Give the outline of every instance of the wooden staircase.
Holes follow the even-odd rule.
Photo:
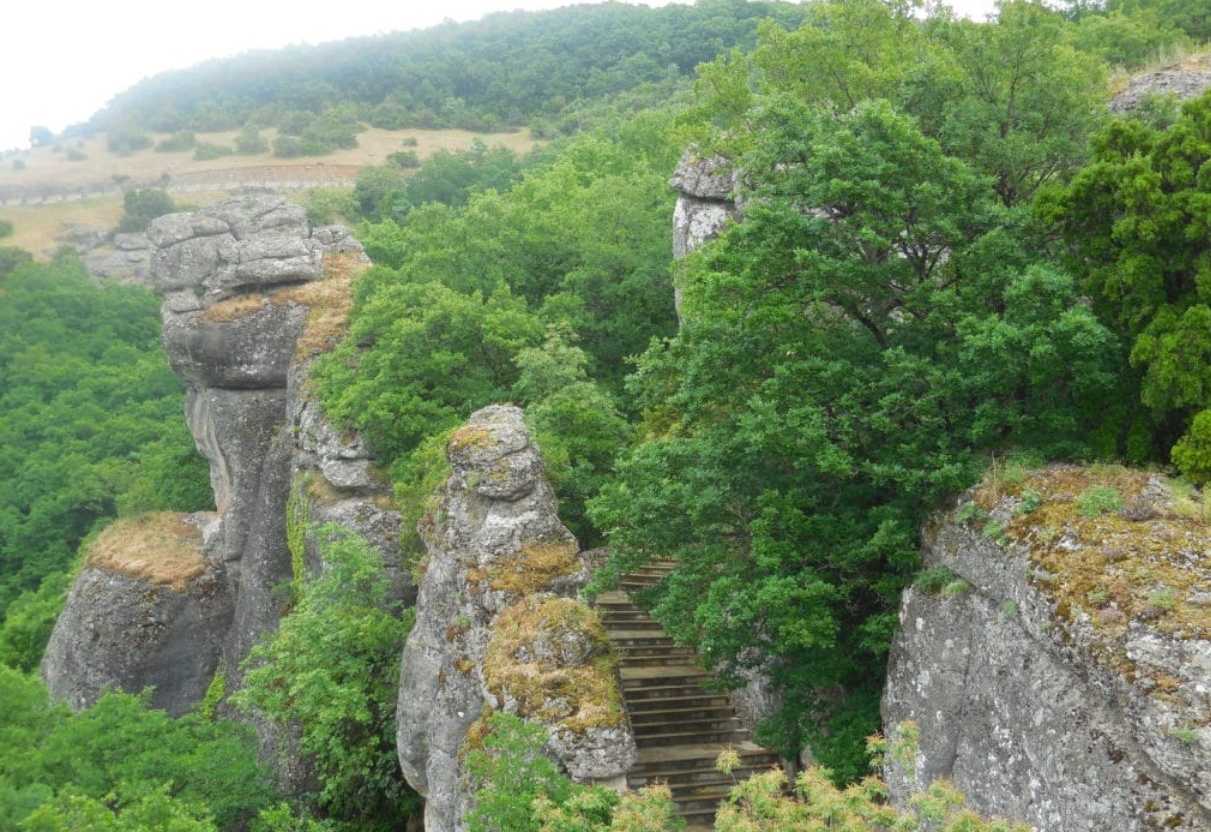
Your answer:
[[[677,646],[659,624],[631,600],[630,593],[654,586],[672,571],[676,562],[662,560],[623,577],[620,590],[602,594],[596,599],[602,618],[620,661],[624,701],[639,750],[637,762],[626,775],[630,789],[658,783],[667,784],[682,816],[691,827],[710,828],[719,804],[736,781],[779,764],[777,755],[753,743],[749,732],[743,728],[727,695],[707,688],[714,677],[702,669],[693,650]],[[741,755],[741,765],[730,776],[719,773],[714,766],[718,753],[731,746]]]

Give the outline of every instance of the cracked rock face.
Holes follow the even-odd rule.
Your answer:
[[[92,706],[108,689],[137,694],[147,687],[154,688],[150,704],[175,716],[184,713],[202,698],[218,665],[224,638],[231,622],[232,610],[222,563],[215,546],[214,528],[217,518],[211,514],[158,516],[155,523],[140,528],[139,521],[120,521],[101,535],[76,579],[50,639],[41,669],[52,696],[78,710]],[[161,542],[165,537],[176,538],[169,552]],[[99,556],[97,549],[107,549],[106,556]],[[158,558],[158,568],[147,561]]]
[[[1125,89],[1111,99],[1110,108],[1112,112],[1123,114],[1137,109],[1147,99],[1154,96],[1172,96],[1182,101],[1198,97],[1211,88],[1211,65],[1204,60],[1201,65],[1183,66],[1179,64],[1132,78]]]
[[[673,259],[682,259],[718,235],[730,221],[739,217],[736,195],[737,176],[727,161],[717,157],[701,159],[687,152],[680,161],[669,184],[678,192],[673,219]],[[680,318],[682,301],[682,290],[675,286],[675,305]]]
[[[921,740],[913,771],[891,762],[886,773],[894,801],[901,803],[935,778],[951,778],[978,812],[1026,821],[1042,832],[1211,830],[1211,634],[1197,597],[1211,582],[1204,554],[1208,530],[1174,511],[1160,479],[1134,471],[1116,475],[1116,488],[1125,499],[1123,509],[1090,518],[1075,508],[1080,495],[1096,485],[1097,475],[1069,466],[1033,473],[1018,495],[980,486],[926,531],[925,567],[945,567],[955,574],[947,589],[934,595],[915,586],[904,593],[882,706],[886,731],[909,719],[918,723]],[[1026,511],[1021,494],[1043,495],[1040,507]]]
[[[577,779],[609,779],[623,774],[636,756],[634,740],[624,719],[611,720],[610,697],[622,698],[615,678],[591,677],[592,662],[603,650],[594,632],[595,613],[573,597],[589,576],[572,535],[558,519],[554,493],[544,474],[541,458],[516,406],[493,406],[478,411],[452,437],[446,450],[452,472],[439,495],[439,505],[419,524],[428,558],[418,597],[417,617],[403,654],[397,717],[397,746],[404,775],[426,798],[425,828],[431,832],[462,831],[471,796],[461,764],[469,729],[491,708],[509,711],[546,724],[552,737],[547,751]],[[575,678],[602,696],[562,697],[551,693],[551,686]]]
[[[50,654],[44,671],[56,694],[77,708],[86,705],[99,685],[111,682],[131,691],[156,686],[155,700],[178,714],[198,703],[217,667],[226,674],[229,691],[240,686],[240,665],[252,646],[277,627],[287,599],[279,588],[295,576],[287,541],[287,506],[296,477],[315,475],[317,487],[316,521],[333,521],[367,537],[382,553],[400,599],[409,600],[416,592],[399,560],[399,515],[385,498],[390,490],[373,476],[370,453],[359,438],[333,431],[306,390],[307,367],[314,356],[341,334],[352,278],[366,261],[360,245],[340,226],[311,228],[302,209],[272,195],[238,197],[198,211],[158,217],[146,230],[151,284],[162,297],[163,341],[171,365],[187,386],[185,417],[200,452],[207,458],[218,515],[207,527],[207,570],[195,586],[206,588],[203,609],[194,589],[156,588],[149,591],[139,581],[100,567],[84,569],[71,594],[72,600],[56,628],[62,647]],[[289,731],[254,718],[265,760],[274,766],[282,789],[292,794],[308,787],[306,763],[290,752],[294,738]],[[116,236],[113,245],[136,251],[143,242]]]

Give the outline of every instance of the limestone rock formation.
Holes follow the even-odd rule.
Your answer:
[[[897,802],[939,776],[952,779],[979,812],[1027,821],[1041,832],[1211,830],[1211,609],[1206,605],[1211,579],[1207,550],[1211,535],[1200,506],[1176,497],[1161,478],[1141,472],[1057,466],[1009,482],[994,477],[961,498],[959,508],[938,519],[926,532],[925,562],[945,588],[935,595],[915,586],[905,592],[882,705],[888,731],[909,720],[917,722],[922,742],[912,772],[891,763],[887,776]]]
[[[578,780],[611,780],[622,776],[635,759],[635,744],[622,707],[616,665],[597,614],[574,597],[590,572],[572,535],[558,519],[554,494],[544,475],[541,459],[517,407],[493,406],[476,412],[452,437],[446,451],[452,471],[433,510],[420,522],[427,559],[419,593],[416,622],[404,650],[397,716],[397,746],[405,778],[426,797],[425,828],[431,832],[462,831],[470,797],[461,762],[472,726],[497,709],[544,723],[550,730],[549,752]]]
[[[1125,113],[1135,110],[1148,98],[1154,96],[1172,96],[1181,101],[1197,97],[1211,88],[1211,57],[1202,57],[1178,63],[1132,78],[1124,89],[1113,97],[1109,108],[1115,113]]]
[[[86,560],[53,631],[44,659],[44,675],[51,695],[78,710],[92,705],[107,689],[138,693],[147,687],[153,688],[151,704],[176,716],[190,709],[204,694],[218,666],[223,640],[231,622],[232,610],[222,564],[213,549],[216,515],[155,514],[117,522],[106,529],[90,546]]]
[[[739,215],[736,198],[737,176],[727,161],[717,157],[702,159],[686,152],[681,159],[669,183],[678,193],[673,220],[673,259],[681,259],[718,235],[729,221]],[[682,300],[681,288],[675,286],[675,304],[680,317]]]
[[[358,243],[341,227],[310,228],[303,209],[275,196],[253,195],[235,198],[198,212],[168,215],[155,220],[148,229],[152,286],[162,295],[163,341],[171,366],[187,385],[185,417],[200,452],[208,459],[217,515],[208,525],[203,572],[183,589],[159,586],[145,593],[146,580],[92,564],[79,577],[42,669],[55,694],[77,708],[89,703],[106,683],[133,690],[155,685],[154,701],[179,714],[198,702],[217,667],[224,671],[230,691],[240,684],[240,665],[254,644],[277,627],[287,599],[280,587],[294,578],[298,560],[318,571],[324,567],[312,541],[309,557],[293,558],[288,541],[288,509],[292,494],[302,494],[307,520],[337,523],[365,536],[382,551],[399,598],[410,601],[416,591],[399,559],[399,513],[389,504],[389,488],[375,476],[368,451],[356,436],[344,436],[328,425],[305,385],[310,362],[342,335],[351,303],[351,282],[367,261]],[[302,783],[306,767],[274,750],[290,748],[291,738],[271,725],[257,724],[262,744],[286,791]],[[117,563],[139,551],[137,540],[117,536],[111,541]]]

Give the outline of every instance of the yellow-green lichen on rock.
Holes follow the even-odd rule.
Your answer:
[[[893,800],[903,800],[939,777],[954,781],[981,813],[1025,820],[1042,832],[1079,832],[1211,829],[1211,553],[1211,518],[1201,494],[1158,473],[1113,466],[1056,465],[1034,468],[999,464],[951,508],[938,514],[923,530],[923,566],[964,591],[931,593],[924,584],[904,591],[899,629],[892,646],[882,708],[886,726],[914,719],[921,727],[921,749],[911,766],[889,761],[886,772]]]
[[[581,601],[571,598],[530,596],[507,608],[495,619],[484,659],[483,671],[486,688],[501,704],[501,708],[526,718],[537,719],[560,729],[583,734],[589,728],[619,727],[625,720],[617,678],[617,663],[604,628],[596,612]]]
[[[624,712],[616,661],[597,615],[577,597],[590,572],[573,535],[559,519],[555,495],[519,407],[491,406],[476,412],[443,443],[450,471],[417,527],[426,552],[415,623],[403,652],[397,716],[397,746],[401,767],[408,781],[426,798],[425,826],[431,832],[457,832],[471,800],[463,766],[467,751],[481,741],[490,711],[512,713],[544,727],[548,736],[546,751],[576,781],[616,780],[630,768],[638,752]]]

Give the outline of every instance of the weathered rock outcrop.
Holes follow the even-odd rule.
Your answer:
[[[1025,820],[1043,832],[1211,830],[1211,576],[1206,553],[1211,536],[1200,506],[1176,498],[1161,478],[1127,470],[1054,467],[1022,477],[993,478],[963,497],[959,506],[926,529],[925,561],[944,588],[934,595],[917,586],[904,592],[900,629],[892,650],[882,716],[889,731],[908,719],[918,723],[922,743],[912,772],[892,764],[887,777],[898,802],[937,777],[951,778],[979,812]]]
[[[718,235],[729,221],[739,215],[736,194],[737,176],[727,160],[716,157],[701,159],[687,152],[680,161],[669,184],[678,192],[673,219],[673,259],[681,259]],[[682,290],[675,284],[675,307],[681,315]]]
[[[115,280],[120,282],[146,284],[149,277],[151,246],[145,234],[116,232],[86,226],[70,225],[56,239],[59,243],[76,249],[89,273],[96,277]]]
[[[495,709],[515,713],[549,726],[549,753],[579,780],[608,780],[622,776],[634,760],[636,747],[622,708],[615,661],[596,613],[574,597],[589,575],[573,536],[558,519],[554,495],[519,408],[495,405],[477,412],[451,438],[446,451],[452,472],[420,529],[427,554],[414,627],[404,650],[397,716],[399,757],[406,778],[426,799],[425,827],[430,832],[461,830],[470,799],[462,763],[472,726]]]
[[[1136,109],[1149,98],[1157,96],[1171,96],[1181,101],[1197,97],[1211,88],[1211,56],[1202,56],[1133,77],[1124,89],[1112,98],[1109,109],[1116,113],[1127,113]]]
[[[84,566],[74,584],[62,615],[57,621],[46,652],[44,673],[51,695],[77,709],[91,706],[107,689],[138,693],[147,687],[153,688],[151,704],[176,716],[190,709],[204,694],[218,665],[223,639],[231,623],[232,611],[222,564],[213,550],[216,515],[155,514],[117,522],[106,529],[90,546]]]
[[[233,199],[195,213],[174,214],[157,219],[148,229],[152,285],[162,295],[163,341],[171,366],[187,385],[185,416],[199,451],[208,459],[217,515],[207,524],[206,543],[196,559],[206,567],[182,586],[157,584],[150,594],[146,578],[115,566],[141,551],[135,538],[102,536],[114,554],[109,563],[91,562],[76,582],[42,669],[56,695],[77,707],[87,705],[106,684],[129,690],[157,687],[153,700],[178,714],[198,702],[217,667],[225,672],[229,690],[240,684],[240,665],[254,644],[276,628],[288,599],[280,588],[294,578],[299,559],[316,571],[324,567],[317,547],[310,546],[310,558],[293,559],[288,542],[288,507],[293,492],[303,501],[306,519],[340,524],[366,536],[381,549],[400,599],[411,600],[416,592],[399,560],[399,515],[389,503],[389,489],[374,476],[369,453],[356,436],[344,436],[327,424],[305,386],[310,361],[342,335],[351,301],[351,281],[366,261],[359,245],[340,227],[310,228],[302,209],[277,197],[258,195]],[[257,725],[267,756],[290,741],[269,725]],[[304,775],[296,760],[274,760],[284,781]]]

